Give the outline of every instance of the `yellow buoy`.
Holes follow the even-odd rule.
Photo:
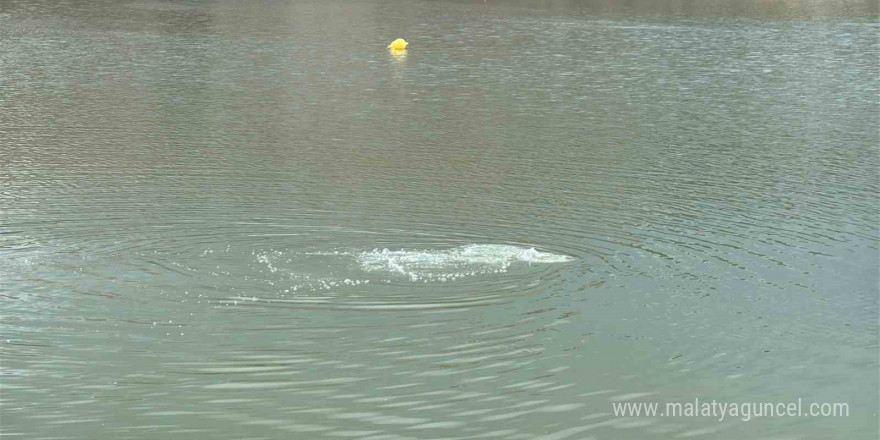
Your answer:
[[[405,50],[408,44],[408,42],[401,38],[399,38],[390,43],[388,47],[388,48],[392,50]]]

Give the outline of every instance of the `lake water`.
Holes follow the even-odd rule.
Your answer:
[[[3,0],[0,9],[0,435],[30,439],[272,439],[640,439],[671,438],[876,439],[878,431],[878,201],[880,160],[877,3],[870,1],[296,1],[67,1]],[[615,417],[612,403],[693,401],[844,403],[850,417],[726,417]],[[411,42],[406,53],[390,53],[384,46],[399,36]]]

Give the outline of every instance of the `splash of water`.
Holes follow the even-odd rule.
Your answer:
[[[468,276],[506,272],[512,264],[520,262],[530,264],[564,263],[573,259],[568,256],[539,251],[535,249],[508,245],[488,244],[472,244],[446,250],[400,250],[376,249],[358,254],[357,259],[362,269],[366,271],[383,271],[403,275],[414,281],[449,281]]]

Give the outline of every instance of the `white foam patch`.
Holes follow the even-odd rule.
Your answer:
[[[399,250],[377,249],[359,254],[356,258],[364,271],[383,271],[403,275],[414,281],[452,281],[463,277],[506,272],[514,263],[541,264],[562,263],[574,259],[568,256],[538,251],[533,248],[527,248],[508,245],[487,244],[481,245],[473,244],[446,250]]]

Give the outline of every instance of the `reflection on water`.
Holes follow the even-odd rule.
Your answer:
[[[397,62],[402,64],[406,61],[407,51],[406,49],[390,49],[389,52],[393,59]]]
[[[363,2],[101,2],[13,0],[0,3],[0,295],[0,433],[15,438],[624,438],[876,438],[878,346],[878,55],[876,2],[763,1]],[[851,417],[798,419],[616,418],[611,401],[686,402],[695,398],[737,402],[848,402]],[[411,42],[410,50],[395,54],[384,46],[401,35]]]

